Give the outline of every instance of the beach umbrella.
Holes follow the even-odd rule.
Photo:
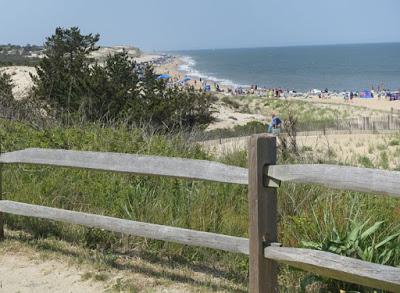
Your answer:
[[[371,91],[367,90],[365,90],[361,92],[360,97],[363,98],[372,98],[372,94]]]
[[[167,79],[171,78],[171,76],[167,74],[162,74],[158,76],[157,79]]]
[[[190,77],[186,76],[185,76],[182,81],[185,82],[189,81],[192,79]]]

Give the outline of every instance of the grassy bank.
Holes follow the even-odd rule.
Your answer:
[[[13,166],[5,165],[4,170],[4,198],[23,202],[87,212],[141,221],[175,226],[230,235],[247,237],[247,188],[242,186],[123,174],[25,165]],[[321,187],[295,184],[284,184],[279,190],[279,239],[286,246],[301,247],[305,242],[326,243],[337,234],[342,238],[357,225],[368,221],[366,228],[378,221],[385,221],[376,232],[364,239],[367,244],[378,243],[399,230],[400,222],[400,201],[391,198],[344,191],[336,191]],[[55,128],[39,131],[14,122],[1,121],[0,128],[2,151],[9,151],[32,147],[54,148],[148,154],[213,160],[217,159],[203,151],[187,134],[163,136],[136,129],[127,129],[123,127],[103,128],[93,125],[65,128]],[[48,221],[7,215],[6,222],[9,228],[29,231],[35,238],[50,237],[65,240],[74,244],[110,253],[122,251],[141,251],[149,255],[162,256],[176,262],[205,262],[221,269],[227,277],[245,285],[247,281],[248,261],[246,257],[229,253],[131,237],[123,237],[119,234]],[[306,275],[285,267],[281,270],[280,281],[285,288],[297,288]],[[390,265],[400,265],[400,244],[397,237],[387,246],[375,250],[376,254],[383,254],[385,249],[393,249],[386,263]],[[247,166],[245,150],[225,155],[220,160],[231,165]],[[326,154],[320,153],[318,157],[304,159],[290,158],[291,162],[302,160],[325,162]]]

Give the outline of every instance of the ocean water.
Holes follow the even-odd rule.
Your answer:
[[[360,90],[380,87],[387,89],[396,90],[400,89],[400,43],[392,43],[390,44],[369,44],[313,46],[256,48],[236,49],[195,50],[173,52],[172,54],[181,56],[185,62],[180,69],[185,71],[189,76],[206,78],[226,85],[247,86],[254,84],[264,87],[281,87],[285,89],[294,89],[300,91],[305,91],[313,89],[346,90]]]

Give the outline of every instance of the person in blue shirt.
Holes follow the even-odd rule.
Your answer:
[[[282,122],[278,116],[274,113],[272,113],[272,118],[271,122],[268,127],[268,133],[273,133],[273,130],[276,129],[280,129],[281,127]]]

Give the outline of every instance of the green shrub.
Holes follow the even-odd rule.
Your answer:
[[[221,101],[228,106],[234,108],[234,109],[238,109],[240,108],[240,104],[238,102],[227,96],[225,96],[221,98]]]
[[[364,156],[359,156],[358,161],[359,164],[364,167],[369,168],[373,168],[374,166],[374,165],[370,159],[368,158],[370,157]]]
[[[330,236],[326,237],[322,242],[315,242],[303,241],[301,246],[308,248],[326,251],[349,257],[361,259],[365,261],[387,265],[398,266],[400,263],[400,243],[399,239],[400,233],[397,228],[389,231],[385,231],[383,226],[385,221],[378,221],[368,227],[369,219],[363,223],[352,222],[350,228],[341,234],[334,228]],[[329,281],[331,289],[336,290],[341,289],[363,291],[368,289],[358,285],[348,284],[343,281]],[[385,234],[384,238],[381,235],[384,230]]]
[[[44,57],[37,66],[37,76],[31,76],[34,82],[33,93],[33,99],[38,101],[38,108],[46,110],[48,116],[54,117],[65,124],[69,124],[73,121],[98,122],[109,125],[116,122],[134,125],[149,124],[158,129],[169,130],[177,128],[190,128],[206,126],[213,121],[211,106],[216,98],[210,94],[190,88],[169,85],[162,79],[158,80],[153,67],[140,65],[130,58],[126,51],[107,56],[104,64],[93,63],[90,53],[98,49],[97,44],[101,36],[92,34],[82,35],[79,28],[75,27],[65,29],[57,27],[54,35],[48,37],[44,45]]]
[[[386,151],[384,151],[380,153],[380,166],[385,169],[389,169],[389,162],[388,155]]]

